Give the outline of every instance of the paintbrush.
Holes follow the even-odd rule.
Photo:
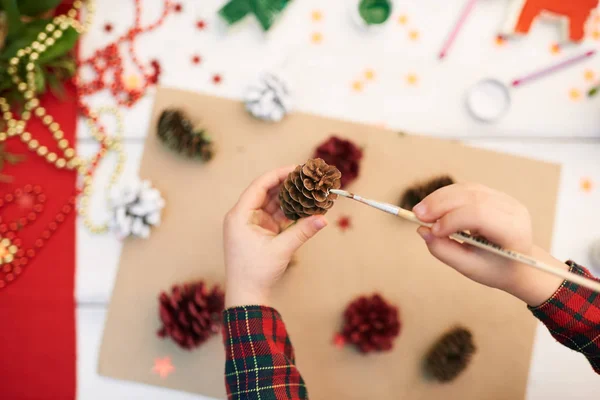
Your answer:
[[[518,252],[506,249],[483,238],[478,236],[474,236],[465,232],[456,232],[449,237],[460,243],[465,243],[505,258],[522,263],[529,266],[553,275],[600,293],[600,283],[582,276],[573,273],[547,264]],[[393,215],[420,225],[431,228],[433,224],[420,221],[413,212],[406,210],[394,205],[365,198],[343,190],[330,189],[330,193],[353,199],[359,202]]]

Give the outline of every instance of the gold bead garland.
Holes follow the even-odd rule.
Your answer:
[[[99,142],[105,144],[107,151],[113,150],[117,155],[117,162],[106,188],[106,194],[107,202],[110,195],[110,190],[114,187],[123,171],[126,158],[122,145],[123,131],[123,119],[122,114],[117,107],[102,107],[90,113],[91,118],[87,119],[87,123],[93,138]],[[92,219],[88,212],[90,197],[91,197],[93,180],[90,174],[84,172],[83,187],[80,203],[80,214],[83,218],[84,225],[90,232],[99,234],[108,232],[109,227],[108,223],[96,224]],[[94,119],[98,118],[100,114],[104,114],[110,112],[116,119],[117,126],[114,137],[103,136],[94,123]]]
[[[76,170],[83,178],[80,213],[84,218],[84,225],[91,231],[95,233],[102,233],[108,231],[108,224],[95,224],[88,215],[89,200],[92,190],[92,173],[95,165],[106,152],[111,150],[117,152],[117,164],[111,176],[107,191],[107,197],[110,188],[116,183],[123,170],[125,159],[125,155],[121,144],[123,132],[123,126],[121,113],[116,107],[99,109],[98,113],[113,113],[117,120],[117,133],[114,138],[102,135],[99,130],[94,124],[97,114],[92,112],[87,121],[93,137],[104,147],[94,160],[93,164],[77,157],[76,151],[65,138],[60,126],[51,115],[47,114],[45,108],[40,106],[39,100],[35,96],[35,76],[36,64],[40,55],[52,47],[70,26],[80,34],[85,33],[91,25],[94,12],[94,5],[91,0],[86,1],[87,12],[84,25],[77,20],[78,11],[82,9],[83,1],[75,0],[72,9],[65,15],[56,16],[37,37],[31,45],[17,51],[16,56],[9,60],[9,66],[7,70],[12,80],[22,94],[26,101],[24,110],[21,114],[21,120],[16,119],[10,111],[10,106],[6,98],[0,97],[0,109],[6,128],[5,132],[0,131],[0,143],[16,135],[33,152],[55,166],[58,169]],[[26,125],[33,115],[41,120],[51,133],[58,147],[62,152],[62,156],[50,150],[25,130]],[[18,75],[18,67],[25,58],[25,81]]]

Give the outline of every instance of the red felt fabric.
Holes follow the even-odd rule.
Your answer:
[[[76,358],[74,280],[75,272],[75,219],[73,211],[16,280],[0,290],[0,399],[15,400],[63,400],[74,399],[76,395]],[[48,197],[44,210],[34,223],[17,234],[23,241],[23,248],[28,249],[75,192],[76,175],[73,171],[60,170],[28,150],[18,138],[11,138],[5,143],[9,152],[27,155],[25,161],[15,166],[8,166],[1,172],[15,177],[11,184],[0,183],[0,196],[26,184],[40,185]],[[70,143],[74,145],[76,125],[76,104],[75,89],[71,86],[66,89],[67,99],[60,101],[49,95],[42,97],[41,103],[60,125]],[[51,135],[38,119],[33,118],[26,128],[34,137],[54,151],[59,150]],[[0,209],[0,215],[4,221],[13,219],[24,212],[16,204]]]

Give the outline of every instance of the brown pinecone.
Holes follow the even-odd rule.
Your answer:
[[[183,111],[175,109],[166,109],[161,115],[159,119],[157,132],[160,139],[171,149],[190,158],[200,159],[204,161],[209,161],[214,155],[214,145],[204,130],[194,128],[193,124]]]
[[[378,351],[388,351],[392,349],[393,345],[393,340],[399,335],[401,325],[399,319],[399,312],[397,307],[390,304],[378,294],[375,294],[370,297],[362,296],[350,303],[347,307],[344,313],[344,318],[345,322],[342,331],[342,335],[345,342],[354,345],[357,349],[363,353]]]
[[[441,175],[423,183],[416,184],[406,190],[403,194],[399,204],[403,209],[410,210],[430,194],[443,187],[454,184],[454,180],[448,175]]]
[[[426,358],[425,367],[426,373],[441,382],[448,382],[453,380],[463,372],[467,367],[476,351],[476,347],[473,341],[472,335],[470,331],[464,328],[459,327],[449,332],[442,336],[429,352]]]
[[[288,176],[281,187],[279,194],[281,208],[287,218],[291,220],[296,220],[314,215],[325,214],[333,205],[338,196],[329,192],[330,189],[339,189],[341,186],[341,172],[334,166],[330,166],[321,159],[309,159],[304,165],[299,166],[291,173]]]
[[[218,286],[214,286],[210,291],[203,281],[193,283],[173,286],[170,295],[162,291],[159,297],[159,315],[163,325],[157,333],[160,338],[169,337],[184,349],[190,350],[200,345],[213,335],[219,332],[221,321],[221,314],[224,308],[224,293]]]

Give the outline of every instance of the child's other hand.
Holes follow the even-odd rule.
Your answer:
[[[505,194],[478,184],[462,183],[445,187],[431,194],[413,209],[418,218],[423,221],[434,223],[433,228],[419,227],[418,232],[425,241],[432,255],[472,280],[491,287],[500,289],[519,297],[530,305],[537,306],[550,297],[562,283],[562,279],[540,272],[520,263],[512,261],[468,245],[462,245],[448,238],[449,235],[458,231],[469,231],[473,234],[480,235],[501,246],[540,259],[545,262],[567,269],[566,265],[556,260],[533,244],[531,218],[527,209],[515,199]]]
[[[271,288],[284,273],[294,252],[319,231],[326,226],[327,222],[323,216],[316,216],[299,220],[295,225],[290,226],[292,222],[286,218],[281,210],[278,197],[279,187],[295,166],[290,166],[269,172],[254,181],[241,196],[236,204],[224,218],[224,245],[226,273],[226,307],[249,305],[268,305]]]

